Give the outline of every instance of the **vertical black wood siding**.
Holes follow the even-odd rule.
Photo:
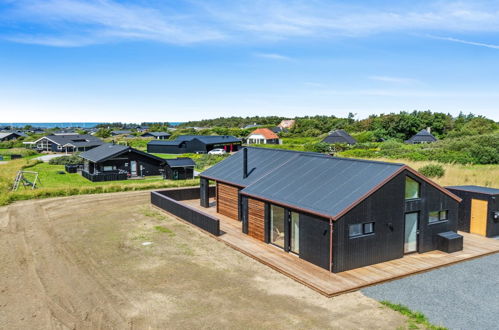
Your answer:
[[[394,178],[335,222],[333,236],[333,272],[339,272],[378,263],[385,261],[403,257],[404,233],[404,201],[405,175],[400,174]],[[368,222],[374,222],[374,234],[353,238],[349,238],[349,225]]]
[[[300,249],[299,257],[318,266],[329,270],[330,250],[330,243],[329,220],[324,218],[317,217],[309,214],[299,213],[299,226],[300,230],[299,241]]]

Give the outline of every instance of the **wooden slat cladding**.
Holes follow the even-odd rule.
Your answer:
[[[248,235],[261,241],[265,241],[265,203],[254,199],[248,198]]]
[[[239,189],[237,187],[217,182],[217,211],[221,214],[236,220],[238,220],[238,193]]]

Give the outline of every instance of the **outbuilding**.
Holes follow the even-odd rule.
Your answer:
[[[348,144],[352,145],[357,143],[357,141],[349,134],[345,131],[341,129],[339,129],[329,133],[329,135],[321,141],[330,144]]]
[[[241,140],[233,136],[214,136],[192,135],[182,135],[173,140],[152,140],[147,145],[147,151],[151,153],[178,154],[189,153],[206,153],[214,149],[223,149],[227,152],[233,152],[239,150],[242,143]]]
[[[248,147],[201,173],[200,202],[202,206],[209,207],[209,183],[214,180],[216,187],[216,202],[217,212],[236,221],[242,221],[242,231],[256,239],[274,246],[332,272],[339,272],[400,258],[409,253],[421,253],[442,248],[448,252],[462,249],[462,237],[456,233],[458,224],[458,206],[461,199],[404,164],[334,157],[322,154],[263,148]],[[438,218],[432,216],[436,211]]]
[[[166,179],[177,180],[194,179],[194,174],[195,162],[191,158],[185,157],[180,157],[175,159],[166,159],[166,167],[164,175]]]
[[[462,186],[450,186],[445,188],[463,199],[459,208],[459,230],[488,237],[492,237],[499,236],[499,189],[472,185],[466,185]]]
[[[128,178],[162,175],[165,167],[165,160],[158,157],[124,145],[107,143],[79,155],[84,161],[82,176],[92,181],[105,181],[124,180]]]

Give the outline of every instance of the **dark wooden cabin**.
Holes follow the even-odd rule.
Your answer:
[[[107,143],[79,155],[84,161],[82,175],[92,181],[103,181],[124,180],[128,178],[161,175],[163,174],[165,166],[165,160],[156,156],[148,154],[128,146]]]
[[[94,136],[86,134],[65,134],[51,134],[43,137],[33,142],[34,147],[39,151],[60,152],[77,152],[86,151],[101,145],[105,143],[98,138]]]
[[[175,159],[166,159],[166,166],[164,175],[165,179],[178,180],[194,179],[194,169],[196,164],[191,158],[185,157],[180,157]]]
[[[172,135],[166,132],[146,132],[142,134],[141,137],[151,137],[160,140],[165,140],[169,138]]]
[[[429,127],[428,129],[424,129],[420,131],[416,134],[404,142],[410,144],[416,144],[429,143],[436,142],[437,140],[430,132]]]
[[[171,141],[155,140],[150,141],[147,145],[147,151],[151,153],[178,154],[189,153],[206,153],[214,149],[223,149],[228,152],[238,151],[242,143],[241,140],[232,136],[214,136],[182,135]]]
[[[15,140],[22,137],[27,137],[27,135],[21,132],[0,132],[0,142]]]
[[[352,145],[357,143],[357,141],[349,134],[345,131],[341,129],[328,133],[330,134],[325,138],[321,141],[323,142],[331,144],[348,144]]]
[[[450,186],[445,188],[463,199],[459,209],[459,222],[458,229],[462,231],[489,237],[499,236],[499,189],[469,185],[465,186]]]
[[[201,206],[209,207],[209,182],[216,182],[216,202],[217,212],[242,223],[243,232],[263,242],[274,245],[314,264],[334,272],[339,272],[403,257],[405,254],[427,252],[450,244],[440,244],[444,241],[453,239],[453,251],[462,249],[462,236],[457,234],[459,198],[407,166],[401,164],[333,157],[323,154],[261,148],[246,148],[200,174],[201,180]],[[439,214],[438,220],[430,217],[435,211]]]

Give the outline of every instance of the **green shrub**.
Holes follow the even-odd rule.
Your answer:
[[[420,173],[427,177],[432,178],[439,178],[445,175],[445,171],[444,169],[441,165],[435,164],[430,164],[422,167],[418,170]]]
[[[49,164],[54,165],[76,165],[83,164],[83,159],[77,155],[72,155],[70,156],[63,156],[55,158],[53,158],[49,160]]]

